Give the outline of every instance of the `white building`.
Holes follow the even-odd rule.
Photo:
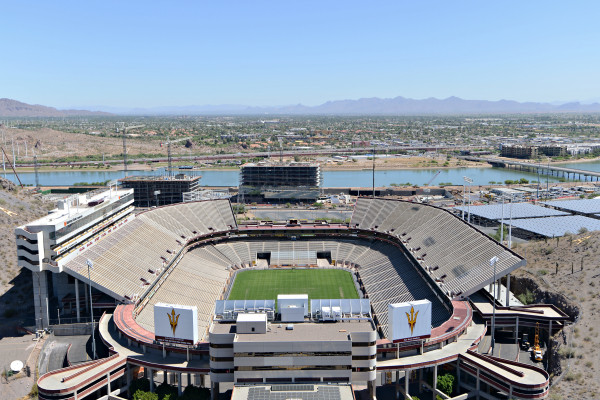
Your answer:
[[[61,274],[64,264],[92,245],[106,234],[133,219],[133,189],[121,190],[112,188],[95,190],[84,194],[76,194],[58,202],[57,207],[46,216],[15,229],[18,265],[32,270],[36,325],[37,329],[49,326],[49,296],[61,298],[69,292],[67,285],[72,283],[66,274]],[[77,298],[76,303],[79,315],[79,285],[75,284]],[[87,304],[87,290],[85,294]]]

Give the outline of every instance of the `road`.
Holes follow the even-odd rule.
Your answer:
[[[239,153],[231,154],[202,155],[188,156],[172,156],[172,162],[185,161],[205,161],[228,160],[254,158],[266,158],[272,156],[274,152],[265,152]],[[373,148],[340,148],[338,149],[332,149],[290,150],[284,150],[281,155],[285,157],[304,156],[315,156],[337,154],[337,155],[368,154],[373,152]],[[381,154],[385,151],[386,153],[398,151],[428,151],[451,150],[462,150],[466,147],[446,146],[442,146],[438,147],[434,146],[409,147],[403,146],[391,146],[384,148],[376,148],[376,152]],[[62,162],[38,163],[38,167],[49,166],[88,165],[95,162],[89,161],[82,161],[78,162]],[[135,163],[160,162],[168,162],[168,157],[160,156],[162,157],[140,158],[128,158],[128,161]],[[124,161],[121,159],[114,159],[110,160],[106,160],[104,164],[120,164]],[[15,167],[34,167],[34,163],[18,163]]]

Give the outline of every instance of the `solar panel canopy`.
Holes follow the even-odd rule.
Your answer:
[[[561,209],[584,214],[595,214],[600,213],[600,198],[596,198],[592,199],[565,200],[552,201],[544,202],[543,204]]]
[[[528,203],[505,203],[504,206],[502,204],[498,204],[475,206],[470,206],[470,213],[479,217],[491,220],[500,220],[503,218],[507,221],[512,215],[512,219],[543,217],[569,215],[568,213],[541,206]],[[466,213],[469,211],[469,207],[465,206],[460,206],[455,208]]]
[[[517,228],[525,230],[541,236],[552,237],[556,237],[563,236],[567,233],[577,234],[583,227],[589,231],[600,230],[600,220],[578,215],[576,216],[569,216],[525,219],[513,220],[512,224],[513,228]]]

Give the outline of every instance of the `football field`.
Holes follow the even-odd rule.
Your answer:
[[[350,272],[337,269],[270,269],[268,270],[252,270],[242,271],[238,273],[229,295],[229,300],[246,300],[276,299],[278,294],[308,294],[309,299],[354,299],[359,298]]]

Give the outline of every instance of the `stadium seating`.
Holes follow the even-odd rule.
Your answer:
[[[520,263],[521,259],[496,242],[445,210],[422,204],[393,200],[359,198],[350,224],[363,229],[391,233],[398,237],[409,251],[417,258],[423,260],[423,264],[429,267],[432,277],[443,283],[444,291],[471,293],[481,288],[486,280],[494,275],[489,260],[496,256],[500,259],[496,265],[497,276],[504,276]]]
[[[212,247],[209,245],[189,251],[179,262],[160,288],[141,311],[136,320],[142,327],[150,331],[154,331],[153,312],[153,305],[161,302],[175,304],[192,305],[198,308],[198,330],[200,338],[204,335],[212,317],[215,301],[219,299],[229,276],[229,272],[225,265],[208,261],[203,257],[208,253],[205,247]]]
[[[351,224],[362,229],[386,232],[398,238],[405,248],[385,241],[347,237],[341,238],[288,240],[284,239],[230,238],[219,242],[202,244],[184,254],[138,315],[138,323],[148,330],[153,331],[152,306],[158,302],[178,303],[197,306],[199,332],[203,333],[210,322],[215,301],[221,297],[233,271],[253,266],[266,267],[268,261],[258,258],[259,253],[270,253],[270,265],[328,266],[328,260],[317,261],[317,253],[329,252],[332,264],[349,268],[358,275],[365,294],[370,300],[382,333],[387,335],[387,310],[390,303],[427,299],[433,303],[433,327],[438,326],[450,317],[449,304],[439,298],[444,292],[464,292],[481,287],[494,275],[489,260],[497,256],[497,276],[513,269],[520,258],[448,212],[427,205],[391,200],[360,198],[356,204]],[[134,299],[143,294],[156,280],[163,268],[176,257],[192,237],[237,228],[229,200],[218,200],[186,203],[157,208],[140,214],[134,219],[108,235],[65,264],[65,269],[86,277],[86,259],[93,260],[94,266],[91,275],[96,287],[117,297]],[[423,274],[428,274],[440,284],[442,291],[430,287]],[[411,252],[419,263],[410,260],[405,251]]]
[[[147,287],[155,281],[159,273],[166,264],[171,261],[193,236],[219,231],[224,231],[237,226],[228,200],[217,200],[186,203],[157,208],[140,214],[134,219],[103,238],[66,263],[64,267],[67,272],[71,271],[83,277],[87,277],[87,267],[86,260],[91,260],[94,266],[89,275],[98,289],[107,291],[116,298],[127,298],[131,299],[144,293]],[[206,256],[209,261],[214,258],[213,263],[230,265],[231,261],[214,253],[208,253]]]

